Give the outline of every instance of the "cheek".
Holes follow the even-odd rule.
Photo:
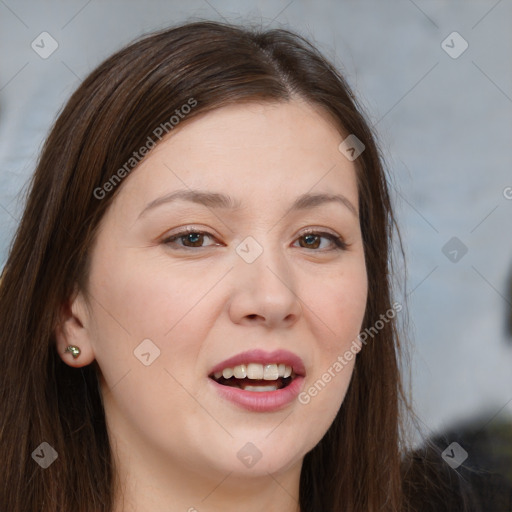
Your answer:
[[[327,359],[331,360],[347,349],[357,337],[361,329],[366,307],[368,286],[365,266],[361,261],[357,260],[354,265],[341,270],[337,275],[320,281],[314,292],[310,292],[306,302],[312,304],[311,308],[318,318],[315,323],[317,338],[322,346],[322,350],[318,352],[323,358],[324,365]]]
[[[311,316],[318,347],[312,366],[315,370],[307,376],[303,391],[298,399],[305,409],[317,418],[317,422],[310,424],[311,436],[322,436],[334,419],[343,401],[353,373],[358,348],[357,339],[362,327],[367,299],[367,275],[364,265],[359,263],[344,271],[335,278],[324,280],[313,295],[309,294],[309,301],[315,314]]]
[[[182,439],[189,426],[204,418],[204,411],[190,396],[196,382],[191,371],[196,365],[202,342],[211,328],[212,308],[208,306],[207,294],[218,280],[218,276],[208,274],[206,270],[199,272],[171,272],[158,262],[139,264],[117,258],[117,265],[97,267],[90,287],[95,298],[95,317],[94,348],[110,404],[112,428],[123,433],[122,418],[128,418],[130,423],[171,450],[174,442],[167,439]]]
[[[180,327],[181,322],[204,297],[215,282],[207,272],[196,268],[194,272],[183,272],[183,268],[170,269],[162,265],[161,261],[151,261],[142,262],[125,256],[124,261],[120,258],[110,258],[109,261],[117,261],[116,265],[105,266],[96,273],[93,287],[99,299],[105,306],[105,313],[112,313],[106,323],[116,322],[125,332],[129,332],[134,342],[138,338],[152,335],[161,340],[172,335],[172,331]]]
[[[212,324],[208,319],[212,309],[204,310],[208,300],[208,293],[218,280],[218,276],[208,272],[206,268],[198,270],[196,265],[194,272],[185,272],[181,269],[162,268],[162,261],[148,261],[144,263],[133,261],[125,255],[124,259],[112,257],[102,259],[105,263],[97,266],[91,282],[91,289],[94,299],[96,324],[93,340],[96,357],[108,383],[115,383],[121,374],[131,371],[151,370],[167,368],[177,377],[181,374],[187,375],[186,368],[194,365],[201,347],[201,340],[205,338]],[[139,359],[149,352],[149,359],[154,361],[148,369]]]

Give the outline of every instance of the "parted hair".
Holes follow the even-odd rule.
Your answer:
[[[187,123],[200,114],[228,105],[255,102],[287,102],[298,97],[329,113],[343,137],[353,133],[366,147],[356,161],[360,221],[369,286],[363,329],[372,327],[392,305],[392,241],[398,232],[391,204],[388,180],[374,134],[364,112],[341,73],[305,38],[285,28],[266,30],[209,21],[193,21],[146,35],[116,52],[91,72],[70,97],[51,128],[31,179],[24,212],[9,250],[0,288],[0,444],[3,458],[0,467],[0,510],[12,512],[112,511],[115,471],[98,382],[97,363],[74,369],[63,363],[56,351],[55,332],[60,307],[79,289],[86,292],[91,250],[100,221],[123,184],[99,200],[96,193],[131,157],[134,151],[145,145],[155,128],[168,120],[193,97],[197,103],[180,123]],[[396,319],[391,319],[358,354],[346,397],[327,433],[304,458],[300,481],[300,512],[390,512],[404,509],[401,455],[404,439],[404,413],[408,408],[400,377],[401,343]],[[30,455],[45,440],[58,452],[58,459],[44,471]]]

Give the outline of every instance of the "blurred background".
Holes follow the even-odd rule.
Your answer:
[[[512,0],[448,2],[411,0],[375,1],[294,0],[258,1],[192,0],[185,2],[157,0],[137,1],[72,0],[49,1],[0,0],[0,268],[4,265],[10,242],[22,212],[25,188],[50,125],[79,82],[107,56],[143,33],[185,21],[206,19],[289,28],[310,39],[345,74],[377,132],[390,175],[390,185],[406,254],[407,274],[394,299],[407,304],[410,323],[406,326],[411,345],[410,363],[405,368],[424,435],[444,435],[448,443],[458,440],[472,458],[493,454],[497,468],[500,454],[511,453],[512,377]],[[399,280],[405,269],[399,259],[395,272]]]

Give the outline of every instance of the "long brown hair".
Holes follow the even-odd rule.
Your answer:
[[[298,97],[326,110],[336,122],[343,137],[353,133],[366,148],[356,161],[361,224],[369,286],[363,329],[373,328],[383,314],[392,309],[392,275],[391,244],[396,227],[385,173],[372,130],[344,78],[306,39],[283,28],[266,31],[214,22],[198,21],[150,34],[124,48],[106,60],[85,79],[61,111],[45,143],[31,184],[25,210],[12,244],[0,288],[0,442],[3,456],[0,466],[0,508],[9,512],[44,511],[112,511],[115,475],[95,364],[75,369],[64,364],[56,352],[54,332],[60,308],[79,288],[86,293],[89,259],[98,224],[122,185],[114,182],[138,149],[147,144],[158,126],[174,129],[169,121],[182,106],[196,102],[181,122],[185,123],[204,112],[230,104],[253,101],[286,102]],[[401,509],[401,410],[406,403],[400,380],[399,355],[401,350],[396,319],[391,317],[358,355],[346,398],[326,435],[304,458],[300,482],[300,511],[395,511]],[[30,456],[45,441],[59,454],[57,460],[44,470]],[[115,183],[105,193],[106,182]]]

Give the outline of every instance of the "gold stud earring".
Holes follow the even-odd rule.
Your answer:
[[[75,360],[78,356],[79,356],[81,352],[78,346],[70,345],[65,349],[65,352],[70,352],[72,355]]]

